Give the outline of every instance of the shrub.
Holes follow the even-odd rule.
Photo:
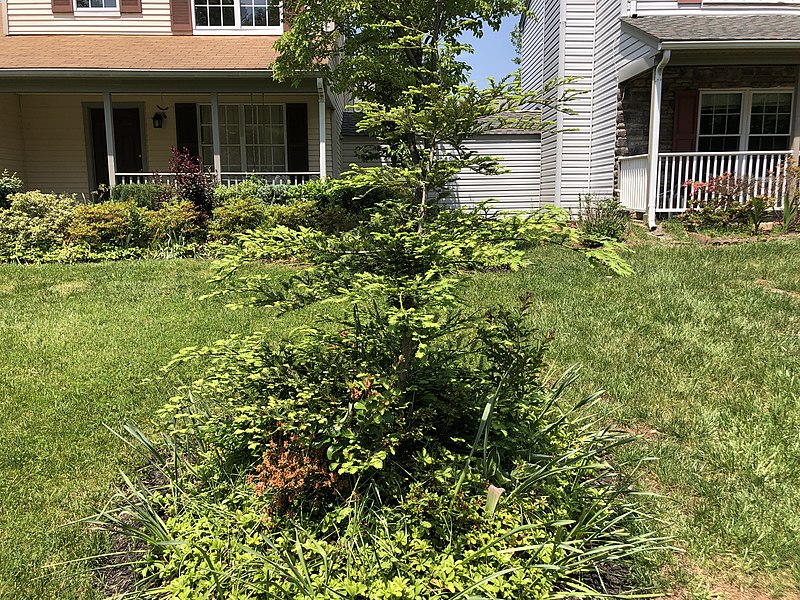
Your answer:
[[[258,227],[264,222],[267,216],[267,208],[261,200],[248,196],[231,195],[213,210],[209,230],[210,235],[216,239],[227,240],[233,239],[236,235]]]
[[[72,244],[85,245],[95,250],[120,249],[145,246],[147,241],[144,212],[131,201],[125,202],[106,202],[98,204],[90,204],[80,205],[75,212],[74,218],[68,229],[69,240]]]
[[[260,200],[265,204],[285,204],[288,198],[287,194],[291,186],[282,184],[273,184],[265,180],[252,177],[238,184],[229,186],[223,185],[216,186],[214,189],[214,202],[215,206],[219,206],[223,204],[227,201],[236,197],[244,198],[247,197]]]
[[[173,148],[170,160],[170,170],[174,178],[174,185],[179,198],[190,201],[205,215],[210,215],[213,208],[214,192],[216,180],[211,170],[204,167],[199,158],[191,156],[188,151]]]
[[[579,197],[579,209],[578,224],[586,242],[596,245],[603,239],[609,239],[622,242],[630,225],[630,215],[627,209],[615,198],[604,198],[596,199],[589,195]]]
[[[597,395],[570,408],[559,401],[573,375],[547,386],[544,380],[544,344],[526,323],[525,310],[463,308],[457,293],[465,269],[518,268],[526,261],[522,243],[562,242],[572,246],[579,236],[563,213],[548,210],[529,218],[485,219],[477,212],[431,210],[421,216],[418,206],[400,200],[379,205],[353,230],[334,237],[312,228],[262,227],[249,234],[221,264],[219,277],[254,303],[286,310],[321,300],[344,300],[348,310],[335,326],[299,330],[286,340],[263,334],[221,340],[207,348],[187,348],[172,364],[203,359],[200,379],[165,404],[158,416],[163,448],[130,430],[150,451],[165,484],[159,490],[128,481],[111,508],[91,521],[145,542],[141,568],[149,593],[166,597],[220,597],[294,599],[491,597],[502,599],[544,600],[553,591],[587,591],[581,574],[653,546],[652,540],[633,531],[641,515],[625,496],[626,487],[604,457],[621,438],[606,431],[595,432],[581,426],[576,413]],[[288,256],[301,257],[305,266],[281,278],[245,265]],[[628,268],[606,247],[584,251],[624,273]],[[269,208],[298,210],[307,200]],[[499,485],[509,489],[498,506]]]
[[[266,207],[266,211],[264,225],[268,227],[273,227],[284,226],[292,229],[296,229],[300,227],[318,227],[321,225],[319,208],[316,202],[310,201],[297,200],[285,205],[270,205]]]
[[[194,204],[186,200],[175,200],[163,204],[160,209],[145,211],[144,218],[148,238],[157,246],[169,245],[199,241],[204,235],[204,220],[203,216]]]
[[[48,253],[56,252],[62,247],[65,236],[76,211],[76,201],[74,197],[43,193],[40,190],[9,195],[10,206],[6,209],[0,209],[0,257],[4,260],[43,260]]]
[[[174,188],[168,184],[144,183],[140,184],[122,184],[114,186],[111,190],[111,200],[121,202],[125,202],[130,201],[134,202],[137,206],[151,210],[156,210],[161,204],[170,200],[175,196],[176,192]]]
[[[5,169],[0,174],[0,208],[8,208],[10,203],[9,198],[12,194],[16,194],[22,191],[24,186],[22,179],[18,177],[17,173],[12,173]]]

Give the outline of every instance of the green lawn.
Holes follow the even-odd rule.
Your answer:
[[[550,359],[560,369],[576,362],[583,366],[581,388],[608,390],[599,416],[648,435],[623,458],[651,455],[660,458],[643,473],[642,481],[668,498],[658,504],[667,529],[676,536],[689,557],[681,561],[710,573],[715,568],[762,574],[776,587],[800,583],[800,260],[800,242],[775,242],[719,248],[642,246],[630,257],[638,275],[628,279],[610,279],[571,253],[556,249],[537,250],[534,267],[518,273],[474,276],[469,293],[472,303],[507,302],[528,291],[534,298],[532,317],[544,331],[556,331]],[[256,310],[229,312],[217,301],[195,301],[208,290],[209,264],[197,260],[40,267],[0,266],[0,569],[0,598],[92,598],[91,578],[83,566],[46,567],[104,549],[102,540],[90,538],[77,527],[59,528],[62,523],[91,512],[132,459],[102,424],[143,423],[179,381],[150,380],[175,349],[262,327],[284,330],[301,322],[301,316],[275,322]]]

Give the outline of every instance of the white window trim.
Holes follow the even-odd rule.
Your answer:
[[[219,107],[226,106],[237,106],[239,114],[239,136],[240,160],[242,165],[246,165],[246,132],[245,128],[242,124],[244,121],[244,106],[248,105],[253,106],[277,106],[282,107],[284,136],[283,141],[285,171],[274,171],[277,173],[288,172],[288,140],[287,109],[285,103],[261,103],[257,104],[237,103],[230,102],[228,103],[219,103]],[[201,106],[211,106],[210,104],[198,103],[197,133],[198,137],[200,152],[202,162],[202,147],[208,145],[202,143]],[[242,173],[260,173],[260,171],[255,171],[245,168],[240,171]],[[230,171],[223,171],[224,174]]]
[[[191,0],[191,8],[193,32],[196,35],[279,35],[283,33],[284,14],[283,13],[283,2],[279,2],[280,24],[276,26],[254,27],[241,25],[241,5],[240,0],[234,0],[234,5],[235,26],[198,26],[196,22],[195,1]]]
[[[119,6],[120,0],[116,0],[117,7],[107,8],[77,7],[77,0],[72,0],[73,8],[73,14],[77,16],[95,16],[100,17],[119,16],[121,15]]]
[[[714,94],[737,93],[742,94],[742,100],[740,120],[739,147],[738,152],[748,152],[748,145],[750,134],[750,125],[753,94],[766,93],[788,93],[792,95],[792,107],[794,107],[794,88],[782,87],[774,88],[703,88],[699,90],[697,121],[697,131],[695,143],[695,148],[699,148],[700,135],[700,121],[702,114],[702,96],[708,94]],[[791,149],[794,127],[794,110],[792,109],[789,126],[790,148]],[[727,137],[722,135],[713,136],[707,135],[701,137]]]

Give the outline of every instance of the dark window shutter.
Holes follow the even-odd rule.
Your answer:
[[[121,14],[137,14],[142,13],[141,0],[119,0],[119,8]]]
[[[171,26],[173,34],[186,35],[192,35],[192,0],[170,0],[171,22]]]
[[[198,138],[198,130],[197,105],[193,103],[175,103],[176,133],[176,146],[178,150],[186,149],[192,157],[199,157],[200,153]]]
[[[73,0],[51,0],[52,12],[55,14],[73,14]]]
[[[288,159],[288,163],[287,167],[289,172],[307,172],[309,168],[308,121],[308,105],[304,103],[291,103],[286,105],[287,149]]]
[[[696,146],[699,94],[698,90],[676,90],[674,106],[673,140],[672,149],[673,152],[695,152]]]

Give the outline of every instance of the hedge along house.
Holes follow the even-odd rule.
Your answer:
[[[542,200],[575,209],[582,194],[615,195],[631,210],[648,214],[649,225],[655,225],[656,217],[685,211],[693,193],[688,180],[705,181],[728,172],[749,180],[753,193],[781,196],[781,173],[787,157],[800,151],[800,119],[798,112],[800,53],[800,2],[793,0],[532,0],[531,7],[539,18],[523,20],[522,76],[525,87],[535,87],[554,77],[580,77],[573,85],[585,93],[573,104],[574,114],[545,115],[557,121],[562,133],[542,135],[541,170]]]
[[[275,82],[269,67],[277,56],[273,46],[283,30],[280,4],[272,0],[7,0],[0,4],[3,34],[0,38],[0,168],[20,173],[29,189],[88,194],[102,185],[144,182],[168,171],[172,148],[186,148],[214,171],[221,182],[233,183],[253,174],[282,182],[296,182],[336,174],[342,99],[328,92],[320,79],[310,74],[298,88]]]

